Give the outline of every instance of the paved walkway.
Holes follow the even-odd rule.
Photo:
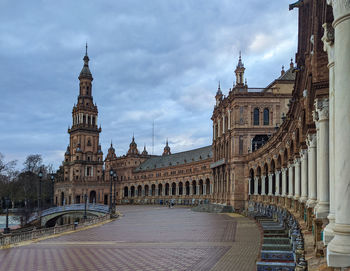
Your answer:
[[[219,214],[198,213],[186,208],[174,208],[147,206],[120,206],[119,210],[124,215],[119,219],[101,226],[58,237],[52,238],[25,246],[0,250],[0,270],[39,270],[85,270],[121,270],[125,271],[144,270],[237,270],[255,270],[255,262],[259,250],[260,234],[255,222],[246,218]]]

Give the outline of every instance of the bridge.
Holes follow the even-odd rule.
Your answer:
[[[41,214],[37,212],[29,218],[28,223],[33,223],[38,222],[41,218],[41,226],[51,226],[55,225],[56,221],[64,215],[71,214],[81,214],[83,217],[85,210],[85,204],[70,204],[72,205],[67,205],[54,207],[41,211]],[[102,216],[109,213],[109,206],[100,204],[86,204],[86,214],[90,216]]]

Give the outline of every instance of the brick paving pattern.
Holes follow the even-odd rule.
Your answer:
[[[173,208],[146,206],[120,206],[119,210],[124,215],[119,219],[101,226],[82,231],[45,240],[25,246],[0,250],[0,270],[39,270],[123,270],[127,271],[142,270],[240,270],[255,270],[255,261],[258,255],[260,238],[259,232],[255,222],[243,217],[231,217],[224,215],[193,212],[186,208]]]

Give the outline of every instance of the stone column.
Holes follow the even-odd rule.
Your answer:
[[[282,173],[282,197],[286,196],[286,174],[287,168],[283,168],[281,169]]]
[[[308,164],[308,195],[307,206],[311,208],[313,208],[316,204],[317,195],[316,188],[316,135],[314,134],[308,134]]]
[[[189,194],[192,195],[193,195],[193,187],[191,183],[190,182],[189,187],[190,189]]]
[[[258,183],[259,177],[255,177],[254,180],[254,195],[258,195]]]
[[[178,197],[179,193],[179,184],[177,184],[176,187],[176,194]]]
[[[320,137],[318,115],[317,110],[313,111],[313,119],[315,123],[316,129],[316,190],[317,188],[316,196],[317,194],[316,204],[314,208],[314,212],[315,214],[318,207],[319,198],[320,194],[320,187],[319,183],[320,177],[320,170],[319,172],[320,164],[320,150],[322,147],[319,142],[319,135]],[[315,107],[316,109],[316,105],[315,103]]]
[[[204,182],[203,187],[203,195],[206,195],[206,184]]]
[[[303,149],[301,152],[301,195],[300,202],[306,202],[308,198],[308,154],[307,149]]]
[[[210,184],[210,194],[214,193],[213,192],[213,186],[214,185]]]
[[[266,183],[266,176],[262,175],[264,176],[261,176],[261,187],[262,185],[261,190],[261,195],[266,195],[265,186],[266,186],[265,181]]]
[[[200,195],[200,187],[198,184],[196,187],[196,195]]]
[[[273,191],[272,187],[273,183],[273,173],[269,173],[268,176],[269,187],[268,188],[268,195],[271,196],[273,195],[272,191]]]
[[[316,109],[318,114],[319,136],[319,146],[318,151],[320,160],[318,164],[319,166],[317,170],[319,173],[319,180],[317,181],[319,195],[318,207],[316,213],[316,218],[326,218],[329,213],[329,144],[329,125],[328,121],[329,103],[328,99],[316,99]]]
[[[288,187],[288,198],[292,198],[294,194],[293,192],[294,184],[293,186],[294,178],[294,172],[293,167],[294,169],[294,165],[295,164],[291,163],[288,168],[288,180],[289,178]]]
[[[228,110],[228,130],[232,129],[231,128],[231,112],[232,111]]]
[[[350,52],[349,48],[350,42],[350,0],[327,0],[327,2],[332,4],[334,19],[333,26],[335,30],[335,39],[334,43],[335,49],[335,86],[334,116],[335,124],[334,137],[335,157],[334,155],[335,194],[339,200],[335,200],[336,219],[335,217],[334,237],[329,244],[327,248],[327,259],[328,265],[335,267],[346,267],[350,266],[350,176],[350,146],[349,142],[350,128],[350,97],[349,93],[350,89]]]
[[[156,186],[155,191],[155,196],[159,196],[158,195],[159,190],[158,192],[158,186]]]
[[[166,187],[165,186],[167,185],[163,184],[162,187],[162,196],[165,196],[165,189]]]
[[[129,188],[128,191],[128,196],[130,199],[131,195],[131,188]]]
[[[248,194],[251,195],[252,195],[251,187],[251,183],[255,180],[253,178],[249,178],[248,187],[248,192],[249,190]]]
[[[172,196],[172,185],[169,184],[169,196]]]
[[[329,222],[324,231],[324,236],[323,240],[325,245],[329,245],[328,244],[334,236],[335,216],[335,192],[334,168],[335,164],[334,163],[335,152],[334,151],[334,113],[335,108],[334,105],[334,54],[334,30],[331,24],[323,24],[324,31],[324,35],[322,38],[324,45],[324,50],[328,53],[329,83],[329,139],[329,176],[330,202],[329,200],[330,208],[328,218]]]
[[[276,191],[275,195],[278,196],[282,195],[281,194],[280,179],[280,171],[277,170],[275,173],[275,183],[276,187],[275,191]]]
[[[300,198],[300,158],[296,158],[294,162],[295,167],[294,184],[294,199],[297,200]]]

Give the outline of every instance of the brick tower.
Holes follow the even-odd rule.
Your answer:
[[[65,154],[65,159],[63,163],[64,173],[63,183],[65,183],[65,191],[60,190],[58,205],[84,202],[82,198],[85,193],[89,196],[89,201],[96,202],[96,193],[89,195],[88,191],[103,180],[103,153],[99,141],[99,135],[101,131],[101,127],[98,128],[97,124],[98,110],[96,104],[93,103],[92,90],[92,84],[93,78],[89,68],[89,58],[87,52],[87,44],[86,47],[86,53],[83,59],[84,65],[78,77],[80,81],[79,88],[79,94],[77,104],[73,106],[72,117],[72,126],[68,130],[70,137],[70,143]]]

